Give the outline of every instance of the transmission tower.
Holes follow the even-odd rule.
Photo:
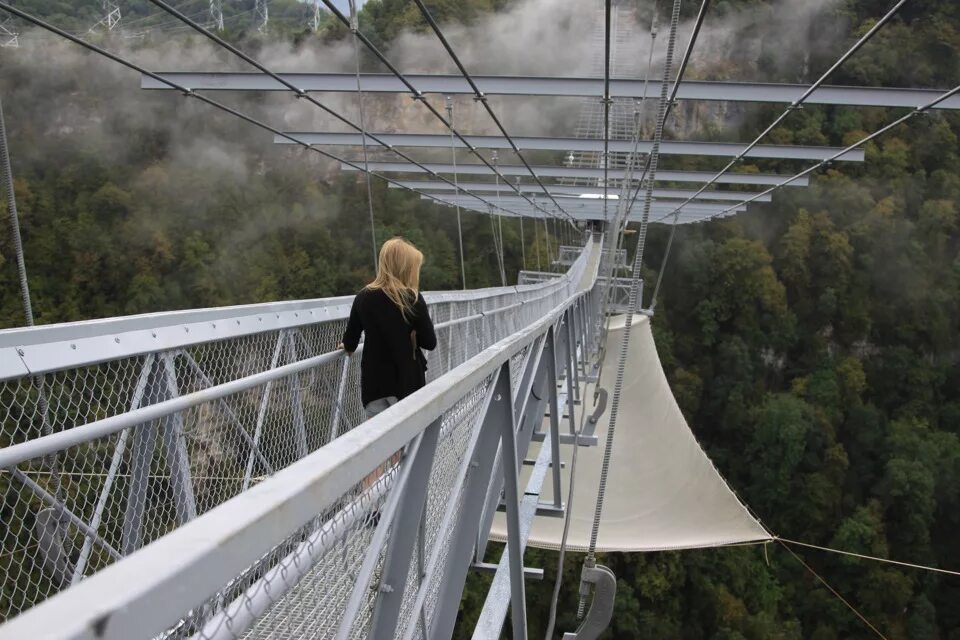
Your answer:
[[[0,47],[19,47],[19,34],[13,21],[13,17],[9,17],[0,22]]]
[[[224,31],[224,24],[222,8],[222,0],[209,0],[209,28],[219,31]]]
[[[103,12],[103,17],[89,29],[89,33],[95,31],[101,26],[105,27],[108,32],[113,31],[121,21],[121,13],[118,0],[102,0],[101,5]]]
[[[313,15],[311,23],[311,27],[314,32],[318,32],[321,19],[321,13],[320,4],[321,4],[319,0],[314,0],[313,4],[314,8]]]
[[[257,29],[260,33],[264,33],[267,29],[269,17],[268,6],[268,0],[256,0],[255,7],[255,18],[254,18]]]

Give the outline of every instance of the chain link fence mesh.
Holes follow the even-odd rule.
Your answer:
[[[0,520],[0,621],[10,618],[220,504],[357,426],[364,418],[359,396],[359,357],[341,358],[106,436],[0,471]],[[269,331],[0,382],[0,447],[14,445],[336,350],[347,321],[341,318],[293,328]],[[356,572],[366,553],[381,508],[397,470],[397,460],[390,460],[374,483],[369,481],[262,558],[209,601],[198,604],[165,638],[325,638],[334,635]],[[565,276],[540,285],[477,292],[459,300],[451,294],[437,294],[430,307],[438,336],[438,348],[428,356],[429,382],[540,318],[574,293],[584,268],[581,260]],[[440,518],[448,504],[460,501],[452,487],[487,389],[482,384],[445,414],[422,530],[414,563],[423,563],[434,547]],[[271,592],[272,570],[308,563],[312,568],[251,624],[234,634],[229,615],[231,602]],[[363,637],[373,603],[373,593],[354,622],[354,637]],[[514,389],[527,351],[513,357]],[[437,594],[432,593],[423,614],[428,620]],[[419,580],[420,571],[410,571],[411,580]]]

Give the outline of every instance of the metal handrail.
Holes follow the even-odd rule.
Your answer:
[[[416,437],[464,396],[550,329],[564,311],[591,290],[597,274],[597,261],[592,259],[590,272],[578,284],[578,290],[534,323],[490,347],[402,401],[268,479],[180,527],[144,549],[108,567],[65,592],[29,610],[1,628],[12,637],[36,637],[40,630],[49,637],[74,638],[152,636],[177,623],[178,617],[215,592],[301,526],[332,505],[386,459]],[[134,418],[121,416],[98,422],[118,430],[149,418],[139,414]],[[248,378],[223,385],[217,390],[204,390],[219,395],[256,385]],[[286,374],[311,367],[331,356],[327,354],[289,365]],[[259,376],[277,375],[279,369],[256,375],[258,384],[268,379]],[[168,405],[152,411],[166,412],[181,405]],[[179,402],[193,403],[195,399],[185,395]]]

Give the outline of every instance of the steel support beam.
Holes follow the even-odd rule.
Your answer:
[[[467,573],[470,567],[476,541],[475,535],[482,522],[482,510],[495,465],[501,422],[513,420],[509,365],[505,362],[500,368],[489,397],[465,475],[462,506],[459,518],[452,522],[455,528],[450,538],[451,544],[443,574],[432,579],[440,579],[439,599],[427,638],[448,638],[452,636]],[[427,593],[426,585],[422,585],[414,609],[414,615],[423,606]],[[427,575],[432,576],[431,568],[436,566],[439,558],[438,549],[435,549],[428,564]],[[402,640],[411,640],[414,636],[414,629],[408,628]]]
[[[195,518],[197,514],[196,503],[190,465],[183,428],[183,412],[178,412],[161,419],[166,461],[169,469],[178,521],[181,525]],[[166,393],[165,400],[180,397],[173,356],[168,352],[162,356]]]
[[[441,419],[437,419],[424,432],[411,467],[410,476],[405,483],[388,544],[379,584],[377,585],[378,595],[368,636],[373,640],[391,640],[395,635],[406,586],[408,573],[420,530],[419,526],[426,502],[431,472],[441,428]]]
[[[743,157],[756,159],[828,160],[840,152],[842,148],[793,145],[756,145]],[[583,151],[604,152],[604,140],[595,138],[514,137],[513,140],[522,151]],[[661,155],[695,155],[731,158],[738,156],[747,146],[739,143],[680,141],[665,141],[660,144],[659,151]],[[388,133],[374,132],[375,136],[385,145],[400,147],[427,148],[467,148],[463,141],[440,134],[400,133]],[[285,132],[284,136],[274,135],[275,144],[289,145],[298,143],[320,146],[362,146],[361,134],[333,132]],[[502,136],[468,135],[463,137],[472,148],[512,151],[511,143]],[[635,143],[629,140],[615,140],[609,142],[609,153],[633,153]],[[863,149],[855,149],[838,156],[835,161],[864,161]],[[649,153],[653,143],[649,141],[640,141],[637,145],[637,152]],[[373,145],[381,144],[368,135],[366,144]]]
[[[717,219],[730,216],[746,209],[742,207],[723,215],[719,213],[702,213],[691,216],[690,214],[680,216],[676,224],[686,224],[703,221],[707,219]],[[581,210],[570,213],[572,219],[581,221],[594,220],[603,220],[603,210]],[[490,214],[488,209],[468,204],[461,204],[461,209],[483,214]],[[529,217],[541,220],[545,217],[541,212],[531,211],[519,212],[518,216],[506,216],[509,217]],[[670,224],[674,223],[673,217],[663,219],[651,220],[650,223]],[[629,221],[634,222],[641,220],[639,214],[629,216]],[[658,216],[667,216],[668,211],[662,211]],[[454,204],[444,203],[452,206]]]
[[[428,170],[441,174],[479,175],[494,176],[493,170],[483,164],[469,163],[453,165],[441,163],[422,163],[423,167],[406,162],[368,161],[370,171],[421,174],[427,174]],[[587,167],[567,167],[551,165],[533,165],[532,170],[542,178],[563,178],[604,179],[603,169]],[[718,184],[762,185],[771,186],[779,184],[792,176],[784,175],[752,173],[727,173],[714,181]],[[678,182],[705,183],[715,178],[716,173],[707,171],[657,171],[656,182]],[[497,165],[501,175],[515,177],[529,177],[529,171],[521,165]],[[624,180],[627,176],[626,170],[610,168],[607,179]],[[784,186],[789,187],[805,187],[809,185],[809,177],[805,176]],[[355,166],[341,163],[341,170],[351,172],[361,171]],[[362,159],[353,162],[359,166],[363,165]],[[633,184],[638,183],[638,176],[634,174]]]
[[[422,194],[421,198],[435,202],[439,200],[451,204],[458,203],[462,206],[471,205],[482,208],[489,213],[490,208],[481,200],[465,194],[447,193]],[[578,211],[603,212],[603,201],[595,198],[561,198],[562,205],[571,215]],[[699,202],[695,204],[690,204],[682,207],[681,214],[699,213],[706,214],[723,212],[731,207],[737,207],[744,211],[747,205],[738,203],[723,203]],[[672,201],[655,200],[651,207],[651,213],[664,214],[671,213],[677,209],[681,203]],[[511,206],[511,210],[537,212],[533,207],[524,208],[518,201],[515,208],[512,204],[513,200],[508,196],[503,196],[505,206]],[[617,206],[618,200],[614,200],[609,203],[611,209]],[[640,214],[640,207],[635,205],[633,213]]]
[[[599,99],[604,93],[604,78],[568,77],[492,76],[471,76],[484,95],[566,97],[593,97]],[[808,89],[808,85],[735,82],[688,81],[681,82],[676,97],[681,100],[730,101],[769,103],[793,103]],[[815,91],[805,102],[811,104],[913,108],[936,99],[945,90],[867,87],[825,86]],[[165,72],[159,76],[194,90],[264,91],[291,91],[288,87],[263,73],[223,73]],[[357,79],[353,73],[291,73],[278,75],[303,91],[334,92],[357,92]],[[423,93],[474,95],[474,91],[461,75],[406,74],[406,78]],[[654,99],[660,94],[656,84],[632,79],[610,79],[610,98]],[[373,93],[409,93],[409,88],[392,74],[361,74],[360,90]],[[141,78],[141,89],[168,90],[172,87],[144,74]],[[960,96],[937,105],[943,109],[960,109]]]
[[[726,191],[707,191],[700,193],[694,190],[668,189],[654,189],[653,194],[656,199],[685,200],[691,197],[700,200],[741,201],[753,197],[755,202],[770,202],[773,195],[748,192]],[[601,187],[563,185],[549,184],[546,190],[537,184],[517,185],[522,192],[541,194],[549,193],[558,197],[586,195],[603,196],[606,191]],[[396,189],[404,188],[417,190],[423,192],[446,192],[455,191],[459,192],[457,188],[442,181],[414,181],[399,181],[389,184],[389,188]],[[478,192],[504,192],[504,187],[491,182],[459,182],[459,190]],[[562,205],[567,201],[560,200]]]

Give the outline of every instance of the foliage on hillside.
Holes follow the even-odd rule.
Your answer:
[[[839,164],[815,177],[810,188],[785,190],[773,201],[737,218],[680,230],[673,248],[654,325],[663,365],[695,433],[730,484],[774,533],[807,542],[955,569],[960,568],[960,307],[960,154],[960,117],[954,112],[920,117],[868,146],[865,165]],[[272,149],[259,133],[167,95],[155,100],[148,115],[125,108],[65,71],[38,78],[4,52],[0,79],[11,137],[34,302],[41,323],[159,310],[350,293],[371,276],[364,182],[297,155]],[[729,640],[870,638],[872,634],[787,553],[773,544],[765,550],[745,548],[605,557],[620,579],[611,637]],[[807,551],[799,553],[890,638],[960,640],[960,580]],[[836,84],[951,87],[960,81],[960,6],[953,0],[909,2],[900,17],[838,73]],[[459,281],[454,214],[374,182],[378,238],[401,232],[424,248],[426,288],[455,288]],[[812,52],[805,73],[779,63],[771,38],[753,68],[763,80],[810,81],[892,4],[875,0],[832,2],[812,28],[840,30],[840,36]],[[903,113],[897,110],[809,107],[791,116],[770,142],[841,145],[850,143]],[[464,215],[469,287],[495,283],[490,223],[484,216]],[[362,12],[374,41],[387,43],[403,29],[422,27],[409,2],[370,0]],[[20,307],[6,226],[0,232],[0,326],[20,324]],[[531,636],[543,634],[556,557],[530,550],[526,563],[546,568],[547,581],[528,586]],[[558,629],[573,629],[580,556],[567,561]],[[757,22],[739,27],[749,33],[776,10],[762,0],[720,0],[710,11],[713,19],[749,6]],[[467,21],[506,2],[431,2],[443,19]],[[779,112],[779,105],[750,110],[725,138],[749,140]],[[468,637],[488,578],[470,576],[457,637]],[[667,229],[651,229],[646,277],[651,282],[665,250]],[[520,268],[519,225],[511,220],[504,228],[510,273]],[[34,0],[17,3],[64,16],[81,14],[62,3]],[[714,168],[709,159],[671,159],[671,168]],[[537,267],[530,222],[525,228],[527,265]],[[784,161],[742,168],[785,172],[799,167]],[[86,57],[85,83],[106,67]],[[332,41],[344,34],[332,25],[321,37]],[[228,140],[211,151],[203,141]]]

